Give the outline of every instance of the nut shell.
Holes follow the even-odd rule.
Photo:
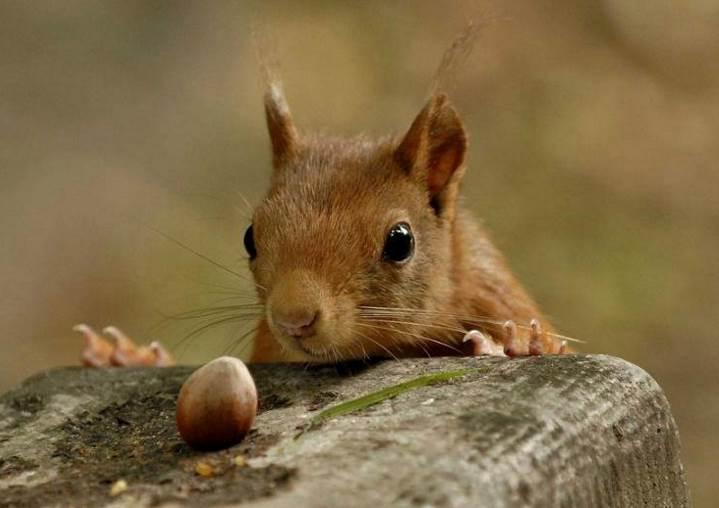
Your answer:
[[[204,450],[215,450],[229,447],[240,442],[253,425],[257,410],[257,394],[254,380],[244,363],[240,359],[224,356],[209,362],[192,373],[182,386],[177,402],[176,419],[179,432],[185,441],[193,448]]]

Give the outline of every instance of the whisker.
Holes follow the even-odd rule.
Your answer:
[[[224,271],[240,279],[251,283],[266,292],[266,289],[249,278],[216,261],[208,256],[196,250],[177,239],[162,231],[148,224],[143,223],[144,226],[169,241],[219,269]]]
[[[245,341],[245,343],[241,348],[239,354],[239,356],[243,356],[248,345],[253,344],[254,344],[254,338],[253,336],[253,340],[247,341]],[[255,335],[259,327],[256,327],[251,330]]]
[[[353,328],[352,330],[353,334],[356,334],[365,339],[368,340],[376,345],[382,349],[390,355],[393,359],[398,360],[400,359],[386,347],[382,344],[376,341],[367,335],[363,334],[359,332]],[[359,323],[355,323],[356,326]]]
[[[245,211],[241,211],[239,212],[243,214],[247,213],[249,214],[246,218],[247,220],[251,222],[253,213],[254,213],[254,208],[247,198],[240,192],[237,192],[237,194],[240,198],[245,206],[246,210]]]
[[[468,331],[462,328],[447,326],[424,323],[407,321],[389,320],[377,318],[374,317],[367,320],[370,321],[380,323],[385,323],[402,324],[406,325],[427,327],[456,332],[464,334]],[[414,335],[418,338],[444,346],[449,348],[460,354],[464,353],[449,343],[446,343],[429,337],[418,335]],[[392,330],[401,333],[410,333],[403,330],[394,328],[388,328],[388,330]]]
[[[355,358],[361,358],[363,361],[369,359],[369,357],[365,348],[361,341],[356,341],[346,346],[351,355]],[[355,346],[358,352],[355,355]]]
[[[450,331],[457,332],[463,334],[467,332],[463,328],[447,326],[442,325],[408,321],[404,321],[383,319],[380,317],[370,317],[367,321],[386,323],[404,324],[409,325],[427,327],[440,329]]]
[[[244,341],[248,336],[256,331],[259,327],[254,327],[244,333],[236,340],[231,343],[229,347],[224,350],[223,354],[227,355],[232,353],[237,346],[243,342],[245,342],[239,354],[242,355],[249,341]]]
[[[489,324],[502,327],[507,320],[503,321],[481,316],[466,316],[466,315],[421,309],[404,308],[394,307],[382,307],[360,306],[360,313],[363,317],[380,316],[389,316],[406,313],[419,314],[423,314],[431,316],[449,316],[471,324],[475,324],[480,325],[485,324]],[[573,342],[585,344],[586,341],[553,332],[543,332],[552,337]],[[517,324],[518,329],[531,330],[530,326],[521,324]]]
[[[195,293],[196,297],[210,296],[218,298],[212,302],[218,303],[226,301],[231,301],[259,303],[257,295],[254,292],[245,294],[231,291],[221,291],[217,290],[215,291],[207,291],[200,293]]]
[[[373,316],[371,315],[388,316],[403,314],[423,314],[433,316],[449,316],[457,319],[466,320],[470,319],[479,320],[484,320],[491,324],[496,323],[504,323],[504,321],[497,320],[487,316],[469,316],[441,311],[437,311],[426,309],[396,308],[387,307],[385,308],[374,308],[367,311],[366,308],[360,307],[360,311],[362,315]]]
[[[260,312],[264,306],[257,304],[243,304],[239,305],[231,305],[203,308],[186,311],[173,315],[166,316],[167,319],[185,320],[202,318],[225,313],[229,313],[237,311],[246,311],[241,314],[234,314],[237,315],[255,316],[259,317],[263,314]],[[247,312],[255,310],[259,312]]]
[[[364,323],[356,323],[357,326],[364,326],[380,330],[387,331],[396,332],[405,335],[417,338],[421,340],[431,342],[453,350],[461,355],[465,353],[450,344],[434,339],[424,336],[403,330],[395,328],[389,327],[380,327],[374,326]]]
[[[158,309],[155,310],[163,317],[152,326],[153,334],[172,323],[176,322],[197,320],[199,326],[197,329],[193,329],[172,347],[176,353],[182,346],[196,335],[201,334],[207,328],[212,327],[214,322],[221,318],[234,318],[239,321],[243,320],[247,321],[260,319],[264,313],[264,305],[257,303],[239,303],[241,304],[209,306],[171,314],[166,313]],[[218,302],[228,301],[233,299],[220,299]],[[186,346],[182,351],[186,351]]]
[[[359,348],[363,358],[364,361],[370,360],[370,357],[363,343],[361,342],[357,343],[358,347]]]
[[[361,346],[359,343],[355,343],[348,346],[347,347],[348,351],[349,351],[353,358],[360,358],[364,360],[366,359],[366,355],[363,355]],[[356,345],[357,353],[355,353],[355,352],[355,347]]]
[[[194,284],[202,286],[224,290],[223,292],[216,292],[220,294],[231,294],[239,296],[245,296],[248,298],[256,298],[254,291],[240,285],[236,286],[232,285],[226,285],[215,282],[211,282],[204,280],[196,279],[195,277],[191,277],[184,275],[183,277],[187,279]],[[212,294],[212,292],[207,292],[208,294]]]
[[[214,320],[206,324],[204,324],[192,330],[176,344],[172,348],[173,352],[177,351],[181,347],[184,345],[183,355],[189,345],[188,341],[193,338],[198,336],[210,329],[228,323],[240,321],[245,321],[247,318],[243,316],[232,315],[232,316]]]

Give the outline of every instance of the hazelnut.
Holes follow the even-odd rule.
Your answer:
[[[229,447],[240,442],[253,425],[257,410],[257,393],[253,378],[244,363],[240,359],[224,356],[216,359],[204,365],[191,374],[181,388],[177,402],[176,419],[179,432],[185,441],[192,447],[198,449],[219,449]]]

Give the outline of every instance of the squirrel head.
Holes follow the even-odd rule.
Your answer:
[[[396,321],[413,321],[394,317],[378,318],[378,308],[436,310],[447,304],[452,293],[451,266],[452,231],[455,221],[458,191],[468,142],[462,122],[444,94],[434,94],[403,136],[372,140],[361,137],[346,139],[298,134],[279,85],[271,84],[265,96],[265,110],[272,151],[273,171],[270,190],[255,212],[244,238],[260,299],[265,305],[265,319],[273,335],[293,359],[309,361],[382,355],[415,347],[429,333],[420,326],[407,323],[397,326]]]

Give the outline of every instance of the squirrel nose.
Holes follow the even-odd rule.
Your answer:
[[[288,335],[297,338],[304,338],[315,334],[315,325],[319,315],[319,311],[309,310],[301,310],[301,311],[282,313],[275,313],[273,319],[276,325],[280,328]]]

